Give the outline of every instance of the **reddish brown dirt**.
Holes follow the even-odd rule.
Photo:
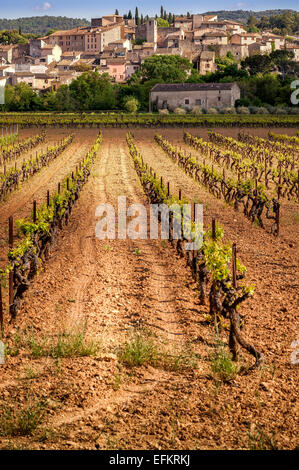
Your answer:
[[[253,227],[244,217],[211,196],[183,173],[152,141],[154,131],[134,130],[137,142],[144,157],[164,179],[170,181],[172,192],[182,188],[182,193],[191,199],[204,201],[206,225],[213,215],[224,226],[227,239],[238,242],[238,255],[248,268],[247,281],[256,283],[256,294],[241,308],[246,317],[243,335],[264,352],[266,358],[264,368],[246,375],[237,375],[231,383],[217,383],[211,376],[211,356],[217,344],[214,330],[205,320],[206,308],[198,305],[196,290],[188,269],[168,243],[146,240],[99,240],[95,238],[95,209],[100,203],[107,202],[116,205],[118,195],[126,195],[129,203],[146,203],[144,195],[126,148],[124,130],[103,130],[104,141],[90,179],[82,193],[68,225],[60,235],[43,272],[35,279],[26,295],[20,312],[14,324],[4,324],[9,345],[30,326],[36,338],[54,338],[56,334],[86,323],[87,337],[98,338],[101,348],[96,356],[54,359],[47,357],[34,359],[27,345],[21,343],[19,354],[8,357],[5,365],[1,366],[0,405],[14,404],[15,408],[25,407],[28,401],[44,399],[47,403],[43,423],[30,435],[24,437],[0,436],[0,448],[67,449],[247,449],[256,444],[261,435],[263,448],[293,449],[298,446],[297,367],[290,362],[291,344],[296,338],[297,317],[296,290],[296,230],[299,224],[292,224],[277,241],[260,229]],[[145,328],[154,340],[174,355],[183,351],[197,362],[197,368],[170,370],[161,364],[129,368],[118,358],[119,347],[140,327]],[[252,363],[251,357],[243,355],[245,363]],[[226,342],[228,334],[224,332],[220,339]],[[174,129],[164,132],[173,135]]]

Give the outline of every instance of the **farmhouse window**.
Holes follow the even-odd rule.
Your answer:
[[[201,99],[196,99],[195,102],[196,105],[201,105]]]
[[[189,99],[185,99],[185,103],[186,105],[189,104]]]

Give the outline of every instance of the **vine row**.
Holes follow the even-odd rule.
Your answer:
[[[226,203],[233,203],[235,210],[238,210],[241,204],[243,207],[243,214],[252,222],[259,223],[257,224],[265,230],[265,225],[262,216],[265,212],[265,217],[273,221],[270,230],[276,237],[279,232],[279,212],[280,206],[279,202],[275,199],[270,200],[265,193],[262,185],[258,184],[254,187],[254,183],[250,180],[242,181],[236,181],[232,178],[219,173],[213,166],[198,163],[191,155],[187,155],[181,150],[174,146],[160,135],[156,133],[155,140],[168,156],[170,156],[187,174],[193,178],[200,184],[208,189],[215,197],[219,199],[223,198]],[[184,141],[190,144],[197,141],[191,134],[184,133]]]
[[[64,224],[67,225],[75,202],[78,200],[80,192],[87,181],[90,174],[91,168],[96,156],[102,142],[102,134],[101,131],[91,149],[83,159],[79,165],[79,170],[70,177],[65,178],[58,192],[37,210],[33,221],[28,218],[19,220],[16,223],[19,231],[23,236],[21,242],[14,248],[8,252],[9,265],[0,273],[5,280],[9,274],[12,278],[12,283],[13,287],[11,295],[10,310],[12,317],[15,317],[19,309],[20,302],[24,294],[29,287],[32,279],[42,268],[42,264],[48,258],[50,248],[56,238],[58,231],[62,229]]]
[[[245,340],[241,333],[241,319],[237,307],[254,294],[254,287],[244,284],[237,286],[236,281],[245,278],[246,268],[236,259],[234,274],[229,267],[233,257],[233,248],[231,244],[224,244],[222,240],[224,235],[223,229],[218,225],[203,234],[203,242],[201,247],[190,255],[190,251],[186,254],[186,250],[183,249],[182,240],[176,240],[176,246],[180,255],[187,257],[187,262],[191,269],[193,277],[198,284],[200,295],[200,302],[204,305],[207,291],[209,300],[210,314],[214,316],[215,326],[220,327],[223,319],[228,319],[230,323],[229,338],[229,345],[234,361],[238,355],[238,344],[242,346],[245,350],[254,356],[255,362],[251,369],[259,366],[263,361],[263,354]],[[169,208],[175,204],[188,204],[189,202],[186,198],[180,199],[169,194],[168,188],[154,175],[152,169],[145,164],[130,132],[126,136],[129,152],[133,160],[136,172],[140,180],[146,195],[151,203],[166,204]],[[174,244],[173,234],[170,230],[170,242]],[[194,236],[190,235],[185,241],[195,240]],[[173,225],[176,221],[172,215],[171,224],[173,230]],[[190,228],[194,231],[195,225],[194,220]]]
[[[57,158],[71,143],[73,141],[74,135],[69,135],[62,140],[58,145],[48,147],[47,151],[40,154],[24,162],[19,170],[15,167],[12,168],[5,173],[0,175],[0,201],[5,198],[7,194],[18,187],[19,183],[27,180],[35,174],[39,172],[43,167],[48,165],[51,161]]]

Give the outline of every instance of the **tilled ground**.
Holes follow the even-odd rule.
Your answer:
[[[25,436],[19,436],[17,431],[0,434],[1,448],[63,449],[229,449],[268,448],[293,449],[298,445],[297,366],[291,363],[291,342],[297,339],[296,265],[298,224],[290,223],[278,240],[250,224],[243,216],[214,198],[183,173],[152,141],[154,132],[134,129],[133,133],[144,158],[165,181],[170,181],[172,191],[176,193],[181,188],[182,194],[191,199],[203,201],[205,227],[214,216],[224,227],[227,239],[237,242],[239,256],[248,269],[247,280],[256,284],[256,294],[241,308],[245,317],[244,336],[265,353],[265,364],[261,370],[238,376],[228,383],[216,380],[211,371],[211,357],[221,341],[227,341],[226,331],[218,339],[211,326],[206,320],[207,308],[198,304],[196,287],[185,264],[168,242],[157,240],[100,240],[95,237],[96,209],[103,202],[117,206],[117,196],[126,196],[128,204],[147,203],[127,150],[124,130],[103,130],[104,140],[90,178],[72,214],[69,224],[60,235],[43,272],[35,279],[26,295],[20,312],[14,324],[5,323],[6,339],[11,348],[6,364],[1,366],[0,401],[3,417],[10,406],[20,412],[37,403],[42,411],[41,424]],[[42,340],[52,340],[58,334],[85,327],[86,337],[98,341],[98,354],[84,357],[43,357],[36,346]],[[168,362],[160,362],[128,368],[119,352],[121,346],[135,336],[137,331],[142,332],[149,344],[157,344],[167,352]],[[241,360],[252,364],[252,358],[241,354]],[[165,130],[164,135],[174,136],[174,130]]]

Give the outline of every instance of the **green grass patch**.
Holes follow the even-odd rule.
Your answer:
[[[43,421],[46,407],[45,402],[39,400],[34,403],[21,407],[21,405],[16,406],[8,405],[2,406],[0,416],[0,436],[25,436],[32,435],[33,433]]]
[[[118,352],[118,357],[120,361],[128,367],[136,367],[144,365],[150,365],[154,367],[159,367],[171,371],[179,371],[195,369],[197,366],[197,358],[189,349],[187,352],[183,352],[174,350],[170,351],[163,345],[159,343],[151,333],[147,331],[138,331],[133,333],[132,337],[122,346]]]
[[[240,370],[240,366],[232,360],[231,356],[223,347],[219,347],[211,357],[211,370],[213,378],[218,381],[225,382],[229,382],[235,379],[238,374]]]

